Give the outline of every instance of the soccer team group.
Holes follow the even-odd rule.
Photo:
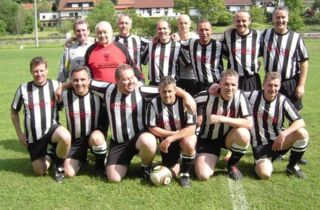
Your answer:
[[[34,80],[19,85],[11,106],[11,117],[20,143],[27,147],[35,174],[41,176],[46,174],[50,164],[54,163],[55,178],[59,183],[66,177],[74,177],[87,159],[88,147],[95,157],[95,171],[97,175],[105,177],[111,182],[120,182],[126,175],[132,158],[137,154],[141,159],[141,175],[144,180],[149,180],[155,155],[160,151],[162,164],[170,169],[172,176],[177,178],[182,187],[191,187],[190,170],[194,168],[194,172],[198,180],[208,180],[214,173],[222,148],[230,152],[224,157],[228,175],[237,181],[243,177],[237,165],[251,144],[254,158],[253,166],[258,177],[265,179],[271,177],[273,169],[272,162],[290,150],[289,160],[286,170],[288,174],[301,178],[306,177],[298,165],[304,161],[302,157],[307,148],[309,138],[304,121],[299,113],[302,106],[301,100],[304,94],[308,67],[308,54],[301,36],[287,27],[289,11],[286,7],[277,7],[273,13],[273,28],[260,31],[250,28],[251,18],[247,11],[238,11],[234,17],[234,27],[226,30],[220,41],[212,39],[212,27],[209,21],[203,20],[197,23],[197,33],[190,32],[191,21],[187,15],[182,15],[177,18],[178,32],[171,34],[170,25],[166,20],[158,20],[156,28],[156,35],[150,40],[131,34],[132,20],[127,14],[119,14],[117,21],[119,35],[114,36],[110,22],[102,21],[95,26],[95,38],[90,38],[88,23],[82,19],[76,20],[74,24],[75,37],[68,40],[61,61],[60,69],[57,80],[48,79],[48,63],[42,56],[32,58],[29,69]],[[67,129],[58,123],[58,112],[64,107],[66,115]],[[140,67],[147,64],[149,85],[144,85],[144,77]],[[263,57],[263,66],[265,77],[262,82],[258,73],[260,66],[259,57]],[[24,132],[20,126],[19,112],[23,106],[24,112]],[[112,135],[110,142],[107,147],[106,138],[108,128]],[[227,68],[223,68],[223,59],[227,59]]]

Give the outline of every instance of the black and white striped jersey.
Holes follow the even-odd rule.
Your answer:
[[[175,104],[167,105],[163,103],[160,96],[156,97],[156,98],[152,99],[148,106],[146,124],[147,122],[148,127],[159,127],[166,130],[175,131],[184,128],[189,125],[196,125],[196,114],[194,114],[190,111],[184,111],[184,108],[182,98],[176,97]]]
[[[268,29],[263,32],[263,49],[264,67],[266,72],[276,71],[280,73],[283,80],[292,78],[300,73],[300,69],[299,62],[303,61],[308,59],[308,54],[303,40],[299,34],[290,30],[284,34],[279,34],[273,29]]]
[[[243,92],[241,90],[237,90],[233,98],[226,102],[221,96],[214,96],[209,94],[208,91],[203,91],[198,94],[195,98],[197,105],[198,110],[202,110],[203,120],[198,138],[203,139],[210,139],[212,140],[223,137],[233,128],[230,126],[222,123],[218,124],[210,124],[210,117],[212,114],[217,115],[226,116],[232,118],[243,118],[248,117],[252,115],[251,109],[247,99]]]
[[[72,139],[77,139],[82,137],[89,136],[94,130],[98,128],[98,121],[100,109],[100,97],[94,94],[89,91],[86,95],[82,96],[77,95],[72,88],[71,88],[64,91],[62,95],[63,103],[66,111],[67,125],[68,129],[71,133]]]
[[[239,35],[236,29],[232,29],[224,32],[222,37],[223,49],[223,53],[226,57],[228,61],[228,69],[233,69],[238,72],[239,76],[248,76],[253,75],[259,71],[259,63],[258,56],[259,58],[261,40],[262,34],[261,32],[250,28],[250,32],[246,35]]]
[[[171,40],[166,43],[154,42],[150,42],[146,48],[143,54],[142,61],[143,64],[148,64],[148,77],[151,82],[158,83],[163,76],[170,76],[176,80],[177,71],[178,59],[180,53],[180,49],[181,43],[177,42]]]
[[[33,84],[33,81],[22,84],[17,90],[14,98],[11,105],[12,110],[19,112],[22,106],[24,107],[24,123],[26,135],[28,143],[32,143],[42,138],[49,130],[52,126],[58,123],[58,108],[54,93],[57,89],[59,85],[59,82],[55,80],[47,80],[46,84],[42,86],[37,86]]]
[[[136,35],[130,35],[127,37],[125,37],[118,35],[116,36],[115,37],[115,41],[120,43],[127,47],[127,48],[129,52],[130,56],[134,62],[138,67],[141,67],[141,56],[144,51],[144,50],[150,41],[144,38],[140,37]]]
[[[146,130],[145,121],[146,102],[145,98],[152,96],[158,93],[158,88],[156,87],[140,86],[142,87],[137,88],[131,93],[127,95],[122,93],[117,89],[117,85],[103,82],[99,81],[92,80],[91,85],[91,90],[96,94],[97,94],[105,100],[107,110],[108,118],[110,123],[112,134],[112,138],[115,142],[122,143],[128,141],[132,139],[138,134],[142,131]]]
[[[219,81],[221,77],[221,73],[223,69],[222,56],[222,46],[221,42],[212,39],[207,45],[201,45],[198,39],[190,39],[188,45],[183,45],[182,48],[183,51],[182,56],[185,56],[185,59],[192,64],[193,70],[194,70],[195,78],[198,82],[205,84],[210,84]]]
[[[291,102],[283,95],[279,93],[277,97],[272,101],[268,101],[264,98],[262,89],[261,91],[245,92],[246,97],[247,96],[252,109],[253,115],[254,126],[251,130],[252,138],[252,146],[255,147],[258,145],[264,145],[273,140],[279,135],[283,128],[284,119],[287,118],[289,123],[302,118]]]

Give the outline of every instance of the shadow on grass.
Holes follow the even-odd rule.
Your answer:
[[[4,149],[13,151],[18,152],[27,153],[27,148],[20,144],[18,140],[16,139],[8,139],[6,140],[1,140],[0,143],[0,147],[3,147]]]
[[[35,176],[33,172],[30,160],[27,158],[17,158],[13,159],[0,159],[0,171],[4,171],[9,172],[18,173],[28,177],[31,176]]]

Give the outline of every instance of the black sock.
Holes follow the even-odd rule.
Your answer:
[[[298,162],[299,161],[300,161],[304,153],[304,151],[302,152],[298,152],[291,150],[290,156],[289,158],[289,162],[287,166],[288,167],[294,167]]]
[[[196,156],[189,156],[181,154],[181,164],[180,173],[183,174],[189,174],[190,169],[192,165],[193,161],[195,157]]]
[[[227,167],[228,169],[232,166],[239,162],[239,161],[242,157],[244,154],[242,153],[237,152],[233,151],[232,150],[232,154],[230,158],[229,159],[228,164],[227,162]]]
[[[104,168],[105,164],[105,160],[106,154],[95,154],[96,163],[95,161],[95,163],[96,167],[100,168]]]

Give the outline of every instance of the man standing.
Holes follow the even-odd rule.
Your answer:
[[[72,69],[79,67],[84,65],[84,58],[86,51],[94,42],[89,36],[90,32],[89,26],[87,21],[83,19],[77,19],[74,23],[73,28],[76,40],[73,42],[72,40],[70,43],[66,48],[60,62],[60,69],[57,80],[61,82],[66,82],[69,77]]]
[[[200,132],[198,136],[198,145],[197,150],[198,156],[195,162],[195,170],[197,177],[201,180],[208,180],[214,173],[215,167],[220,155],[221,148],[231,149],[232,153],[227,163],[227,168],[229,176],[233,179],[237,180],[243,178],[241,173],[236,165],[241,158],[246,152],[247,149],[250,144],[250,134],[248,129],[251,129],[252,125],[252,120],[251,111],[246,97],[238,88],[238,74],[233,70],[225,70],[222,74],[220,82],[220,92],[219,96],[210,95],[208,91],[200,92],[195,99],[199,108],[198,112],[203,118]]]
[[[308,69],[308,56],[305,44],[304,44],[303,40],[299,34],[288,29],[287,25],[289,20],[289,12],[287,7],[282,6],[276,8],[273,13],[272,19],[274,25],[274,29],[268,29],[263,32],[263,51],[264,67],[266,72],[276,71],[280,73],[282,80],[281,87],[279,92],[283,94],[290,99],[293,104],[298,111],[303,108],[301,100],[304,95],[305,89],[305,85]]]
[[[301,159],[307,148],[308,142],[308,133],[304,127],[306,125],[298,112],[289,100],[283,95],[278,92],[281,86],[281,75],[277,72],[269,72],[265,77],[263,87],[263,91],[255,91],[247,94],[253,111],[254,126],[252,130],[252,144],[255,163],[255,170],[258,176],[262,179],[266,179],[270,178],[273,170],[272,163],[279,155],[283,155],[291,149],[289,160],[286,171],[290,175],[294,175],[300,178],[304,178],[305,176],[301,171],[297,164]],[[284,128],[284,121],[285,117],[290,123],[289,127]]]
[[[226,57],[228,61],[228,69],[233,69],[238,72],[239,76],[239,89],[246,91],[261,90],[261,82],[260,77],[258,73],[260,65],[258,60],[260,49],[261,36],[261,32],[250,28],[251,20],[250,14],[246,11],[240,11],[235,14],[233,21],[234,21],[234,28],[226,30],[223,34],[222,40],[223,46],[223,53]]]
[[[191,185],[189,178],[189,172],[196,153],[195,147],[196,143],[196,137],[195,133],[196,123],[196,115],[190,110],[184,111],[184,108],[182,98],[176,96],[177,89],[175,80],[169,76],[165,76],[160,80],[159,87],[159,96],[153,99],[150,103],[147,114],[147,122],[150,132],[160,139],[160,145],[159,145],[162,158],[162,164],[167,167],[170,168],[173,173],[173,177],[179,175],[180,181],[180,185],[183,187],[190,187]],[[182,162],[179,164],[179,159]]]
[[[107,149],[107,147],[104,134],[98,129],[98,121],[100,110],[100,97],[89,92],[89,88],[90,70],[84,66],[72,70],[71,74],[72,88],[65,90],[62,95],[63,104],[66,110],[67,121],[68,129],[71,133],[72,141],[71,148],[67,158],[64,163],[64,167],[66,176],[71,177],[76,175],[81,167],[81,163],[85,162],[87,158],[87,151],[89,147],[96,158],[95,171],[98,175],[104,176],[105,170],[105,160]]]
[[[181,47],[185,52],[181,55],[187,55],[185,60],[190,60],[194,71],[195,77],[197,82],[195,88],[197,93],[208,88],[211,84],[220,80],[221,74],[222,69],[223,71],[222,54],[222,44],[218,41],[216,41],[211,38],[212,32],[212,27],[210,22],[206,20],[201,20],[198,24],[197,28],[199,39],[190,39],[188,44]]]
[[[156,41],[150,42],[143,54],[142,59],[142,64],[148,64],[148,76],[150,81],[150,85],[158,85],[160,79],[164,76],[170,76],[175,79],[176,79],[178,57],[180,53],[180,43],[172,40],[170,34],[171,32],[170,25],[167,21],[163,20],[159,20],[157,23],[157,34]]]
[[[128,50],[131,58],[136,65],[141,69],[141,57],[142,53],[149,42],[149,40],[143,38],[136,35],[131,34],[132,23],[132,19],[128,15],[124,14],[121,14],[118,16],[117,23],[119,31],[119,35],[115,35],[115,41],[120,43],[127,47]]]
[[[16,133],[21,144],[27,147],[31,160],[34,173],[38,176],[44,176],[49,167],[52,159],[46,156],[48,143],[56,146],[56,155],[55,178],[57,182],[62,182],[64,177],[63,160],[66,158],[70,148],[71,140],[70,134],[67,129],[62,126],[58,123],[58,108],[54,93],[59,85],[58,81],[47,79],[48,72],[47,61],[42,57],[34,57],[30,63],[30,72],[33,77],[33,81],[22,84],[17,90],[11,106],[11,117]],[[19,112],[22,106],[24,107],[24,120],[25,132],[21,131]]]

